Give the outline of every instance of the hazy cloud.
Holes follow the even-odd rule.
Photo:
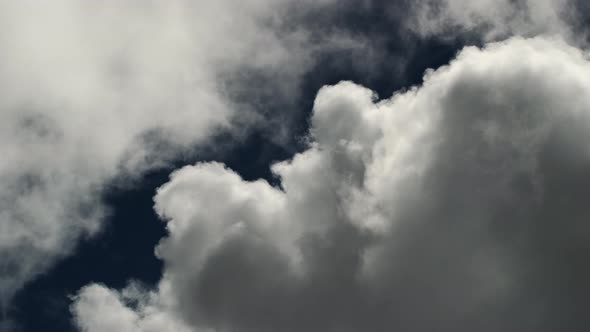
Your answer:
[[[485,41],[499,40],[516,35],[529,37],[541,34],[556,35],[584,44],[587,30],[576,24],[583,16],[581,11],[583,4],[575,0],[477,0],[473,1],[451,0],[421,0],[416,2],[413,8],[416,16],[408,27],[422,35],[436,35],[443,38],[447,35],[462,33],[481,38]]]
[[[3,153],[0,170],[0,305],[4,307],[16,290],[37,274],[46,270],[57,258],[68,254],[80,236],[95,233],[108,210],[101,203],[101,193],[114,177],[133,178],[145,170],[161,164],[182,150],[200,143],[220,128],[230,128],[235,121],[244,126],[260,120],[260,115],[231,98],[240,87],[236,85],[228,86],[226,80],[240,71],[263,69],[275,76],[275,86],[296,94],[297,79],[307,68],[314,50],[304,29],[299,27],[285,28],[281,19],[293,2],[264,0],[200,2],[177,0],[163,2],[145,1],[108,1],[100,4],[71,0],[59,0],[46,5],[31,1],[4,1],[0,3],[0,42],[3,52],[0,68],[0,149]],[[321,8],[328,1],[310,2],[297,2],[303,8]],[[243,128],[235,127],[232,132],[239,132]],[[326,36],[326,45],[332,45]]]

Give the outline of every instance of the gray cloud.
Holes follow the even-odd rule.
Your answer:
[[[227,84],[227,79],[240,72],[262,70],[273,75],[276,87],[285,93],[282,98],[297,94],[297,81],[312,62],[315,47],[303,27],[286,28],[280,18],[295,4],[289,1],[248,0],[239,2],[221,1],[210,3],[177,0],[164,3],[137,1],[110,1],[99,5],[75,0],[60,0],[44,6],[32,1],[9,1],[0,3],[0,44],[3,50],[3,59],[0,64],[0,148],[3,154],[0,170],[0,304],[3,311],[13,294],[36,275],[45,271],[58,259],[70,253],[80,237],[95,234],[108,211],[101,203],[101,193],[114,179],[135,178],[148,169],[161,166],[182,151],[193,149],[221,129],[230,129],[236,136],[263,118],[255,109],[246,107],[232,97],[242,86]],[[297,2],[303,10],[321,10],[329,1]],[[339,37],[324,36],[325,48],[342,46]],[[351,41],[342,47],[355,47]]]
[[[450,22],[467,30],[480,28],[470,21],[475,17],[487,25],[492,18],[477,1],[468,6],[468,17],[458,16],[455,3],[449,1],[440,21],[422,20],[430,8],[402,2],[365,1],[353,12],[350,3],[248,0],[238,4],[221,1],[211,4],[176,1],[162,4],[133,1],[97,6],[71,0],[63,0],[49,6],[39,6],[30,1],[2,3],[0,42],[4,50],[0,73],[2,92],[0,104],[0,148],[6,156],[0,167],[0,220],[0,293],[4,307],[15,291],[36,275],[45,271],[58,259],[70,253],[80,236],[92,235],[101,229],[100,222],[110,212],[100,203],[101,193],[115,179],[135,177],[147,169],[157,167],[183,150],[196,147],[222,127],[237,135],[253,124],[271,127],[276,140],[285,140],[296,112],[300,78],[312,67],[317,55],[345,50],[358,71],[369,77],[382,69],[375,65],[388,59],[388,70],[402,71],[407,51],[384,52],[384,35],[403,26],[424,36],[440,31]],[[550,18],[537,21],[551,28],[521,30],[525,32],[561,32],[551,27],[565,26],[554,1],[538,9]],[[347,30],[347,19],[359,23],[364,13],[383,13],[383,25],[364,22],[359,31]],[[520,31],[516,23],[493,21],[491,27],[509,26],[511,31]],[[262,75],[261,84],[253,84],[251,75]],[[494,8],[513,5],[499,1]],[[492,29],[485,36],[502,34]],[[537,3],[527,6],[536,11]]]
[[[281,189],[262,181],[248,182],[218,163],[202,163],[177,170],[155,196],[155,209],[166,222],[169,234],[157,247],[157,254],[165,263],[164,274],[157,291],[138,290],[133,285],[122,292],[94,284],[81,289],[71,308],[82,331],[151,331],[148,325],[156,319],[167,322],[158,330],[217,331],[428,331],[432,330],[479,331],[583,331],[588,324],[584,309],[588,271],[584,260],[588,235],[586,204],[590,151],[585,147],[589,133],[590,63],[583,52],[557,38],[514,38],[481,48],[467,47],[448,66],[426,73],[424,84],[379,101],[372,91],[347,81],[320,89],[315,101],[309,149],[272,167],[281,180]]]
[[[442,38],[459,34],[465,34],[487,42],[501,40],[515,35],[529,37],[542,34],[549,35],[557,35],[567,39],[572,43],[587,45],[588,30],[585,24],[580,24],[587,16],[587,5],[577,0],[478,0],[472,1],[450,0],[419,0],[411,7],[415,17],[410,21],[409,28],[422,36],[435,35]]]

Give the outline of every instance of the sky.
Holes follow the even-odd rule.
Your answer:
[[[582,0],[334,0],[106,1],[60,0],[48,2],[0,0],[0,166],[0,331],[156,332],[475,331],[586,331],[588,324],[590,229],[586,199],[590,193],[590,57],[588,51],[590,7]]]

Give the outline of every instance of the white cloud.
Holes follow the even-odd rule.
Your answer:
[[[280,190],[263,181],[247,182],[219,163],[202,163],[177,170],[155,196],[155,209],[167,223],[169,234],[156,249],[165,266],[165,272],[153,301],[167,304],[159,312],[196,331],[205,327],[218,331],[421,331],[428,330],[493,331],[554,331],[565,319],[581,324],[581,317],[570,317],[572,309],[580,306],[585,296],[568,293],[586,281],[585,267],[576,265],[583,254],[563,249],[584,247],[588,240],[586,202],[590,150],[586,147],[590,132],[590,65],[583,52],[556,38],[511,39],[482,48],[467,47],[449,65],[427,73],[423,85],[378,102],[373,92],[348,81],[322,88],[317,95],[311,125],[310,149],[272,167],[283,183]],[[82,290],[72,308],[79,326],[90,332],[108,331],[95,324],[107,308],[117,312],[105,314],[127,316],[118,323],[134,320],[143,313],[116,301],[118,292],[93,285]],[[93,292],[99,292],[115,304],[104,305]]]
[[[100,331],[123,332],[158,332],[165,331],[188,332],[193,330],[183,324],[176,318],[171,316],[162,309],[162,304],[151,298],[151,294],[142,294],[140,290],[131,286],[120,293],[97,284],[84,287],[75,299],[75,305],[73,309],[77,314],[77,321],[82,331],[89,332]],[[135,310],[129,309],[128,304],[133,304]]]
[[[100,193],[116,175],[133,176],[162,163],[182,149],[201,143],[219,128],[231,126],[233,119],[247,124],[260,119],[246,107],[233,105],[229,97],[237,89],[252,89],[252,83],[245,87],[228,86],[223,79],[239,77],[240,71],[259,69],[272,72],[283,93],[297,95],[297,78],[309,68],[314,53],[332,47],[372,51],[370,42],[342,31],[308,33],[304,27],[282,26],[282,20],[292,18],[284,14],[314,9],[319,13],[333,0],[295,2],[290,0],[272,1],[264,0],[197,2],[175,0],[164,3],[137,1],[108,1],[99,5],[75,0],[60,0],[46,6],[29,0],[0,2],[0,43],[3,49],[3,60],[0,64],[0,150],[3,154],[0,170],[0,269],[7,272],[0,274],[0,305],[5,306],[13,294],[38,273],[42,273],[58,258],[68,254],[80,236],[96,232],[108,209],[100,203]],[[489,40],[509,34],[569,33],[566,22],[571,2],[564,0],[505,2],[474,1],[466,3],[447,0],[436,19],[427,18],[430,6],[417,7],[418,21],[407,22],[409,26],[425,35],[439,33],[449,26],[469,30],[482,28]],[[337,160],[362,168],[368,146],[381,134],[370,122],[382,120],[368,115],[362,128],[351,127],[346,119],[337,124],[328,116],[324,119],[317,115],[315,134],[321,144],[336,144],[325,140],[340,140],[343,131],[354,130],[354,142],[347,143],[347,152],[333,157],[347,159],[354,149],[354,160]],[[372,227],[385,227],[384,220],[363,202],[362,209],[352,208],[353,214],[366,213]],[[302,157],[318,163],[325,163],[323,153],[309,153]],[[293,165],[284,170],[305,177],[306,167]],[[293,180],[292,192],[310,190]],[[323,211],[322,220],[331,220],[335,211]],[[352,109],[350,122],[362,119]],[[322,197],[329,194],[316,187],[314,193]],[[299,204],[324,204],[302,200]],[[311,227],[324,228],[323,223]]]
[[[151,167],[157,166],[183,149],[200,143],[221,127],[229,127],[236,118],[242,123],[252,123],[255,114],[231,104],[223,78],[241,70],[265,68],[278,77],[276,84],[295,85],[297,78],[307,67],[313,48],[309,47],[305,31],[301,29],[280,30],[280,16],[293,4],[288,1],[249,0],[245,1],[106,1],[99,4],[73,0],[60,0],[45,4],[27,0],[0,2],[0,44],[2,48],[0,67],[0,183],[0,305],[4,307],[16,290],[37,274],[45,271],[58,258],[68,254],[81,234],[94,234],[107,211],[100,201],[101,192],[115,176],[132,177]],[[300,6],[320,6],[324,3],[306,2]]]

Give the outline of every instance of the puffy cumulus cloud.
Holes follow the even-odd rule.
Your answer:
[[[146,294],[138,288],[132,285],[120,293],[100,285],[92,285],[83,288],[78,296],[74,298],[76,302],[74,309],[78,314],[77,319],[82,330],[87,331],[137,332],[153,332],[166,331],[189,332],[193,330],[186,326],[177,319],[171,316],[162,309],[163,304],[156,301],[151,294]],[[127,305],[134,305],[134,310],[130,309]]]
[[[155,209],[167,222],[169,234],[156,249],[166,265],[158,290],[149,295],[162,304],[159,314],[173,318],[193,331],[210,328],[216,331],[521,331],[585,331],[588,321],[584,305],[590,290],[586,285],[590,274],[586,260],[590,231],[586,198],[590,192],[590,151],[586,143],[590,137],[590,65],[584,53],[560,40],[515,38],[483,48],[467,47],[449,65],[426,74],[424,84],[379,101],[371,90],[347,81],[320,89],[315,101],[309,149],[272,167],[282,184],[277,188],[262,180],[247,182],[219,163],[203,163],[177,170],[155,196]],[[82,290],[72,308],[82,331],[103,332],[102,326],[95,324],[108,307],[107,317],[126,316],[116,322],[122,324],[149,316],[129,305],[122,305],[119,292],[93,285]],[[96,301],[96,291],[112,302]]]
[[[1,1],[0,6],[0,43],[3,53],[0,69],[0,150],[3,156],[0,165],[0,300],[2,307],[23,284],[53,264],[55,258],[68,254],[81,234],[93,234],[99,227],[99,222],[108,211],[100,204],[100,193],[114,177],[130,178],[151,167],[157,166],[181,150],[199,144],[219,128],[226,128],[235,122],[251,124],[259,117],[246,107],[238,107],[231,98],[241,87],[227,84],[226,79],[245,71],[263,69],[277,77],[274,85],[294,92],[298,77],[307,69],[314,49],[304,28],[282,26],[281,17],[295,4],[290,1],[249,0],[245,1],[109,1],[98,4],[74,0],[60,0],[41,5],[33,1]],[[321,9],[328,1],[296,3],[299,11]]]
[[[445,35],[452,31],[475,32],[482,35],[484,40],[497,40],[516,35],[527,36],[533,36],[541,34],[548,34],[566,36],[570,39],[580,41],[579,31],[573,31],[576,22],[581,19],[579,9],[581,4],[575,0],[480,0],[472,1],[450,0],[420,0],[415,5],[416,21],[410,27],[423,35]]]

